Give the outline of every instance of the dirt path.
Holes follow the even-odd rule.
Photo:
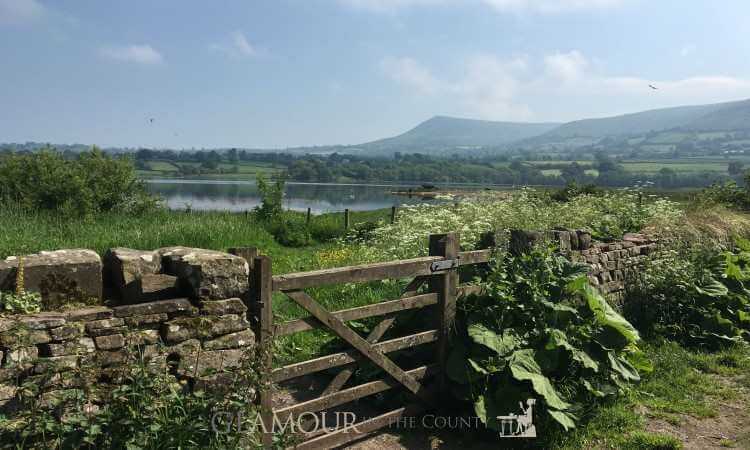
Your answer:
[[[668,434],[677,438],[683,443],[684,449],[689,450],[737,448],[750,450],[750,390],[735,379],[722,379],[723,383],[729,384],[739,391],[739,397],[729,400],[721,401],[716,405],[717,413],[715,417],[705,418],[698,418],[687,415],[679,415],[679,423],[670,422],[660,419],[647,419],[647,431]]]

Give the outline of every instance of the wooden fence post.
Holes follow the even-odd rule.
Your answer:
[[[311,208],[309,207],[307,208],[306,219],[306,224],[309,225],[311,220]]]
[[[345,230],[348,230],[350,226],[350,213],[349,209],[345,209],[344,214],[344,226]]]
[[[396,220],[397,208],[396,206],[392,206],[391,210],[390,223],[393,224],[394,224]]]
[[[256,256],[254,260],[251,283],[251,289],[254,294],[252,298],[257,316],[257,324],[256,329],[261,369],[260,405],[261,413],[261,419],[263,424],[262,443],[265,450],[273,447],[273,409],[271,385],[272,381],[273,359],[273,338],[274,330],[272,304],[273,285],[272,276],[272,260],[266,256]]]
[[[244,258],[248,263],[250,271],[252,271],[254,266],[254,259],[258,256],[258,252],[257,248],[253,247],[231,247],[226,251],[230,254]]]
[[[446,366],[450,344],[451,332],[454,322],[456,310],[456,303],[458,280],[458,269],[451,269],[433,276],[429,280],[430,291],[438,294],[438,341],[437,358],[440,369],[438,377],[438,386],[441,391],[446,390]],[[459,241],[457,233],[429,235],[429,256],[442,256],[446,259],[457,259],[459,250]]]

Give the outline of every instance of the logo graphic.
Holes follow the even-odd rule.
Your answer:
[[[506,416],[497,416],[496,418],[500,424],[500,437],[505,438],[536,438],[536,429],[533,423],[533,406],[537,400],[528,398],[526,402],[527,407],[524,408],[523,403],[519,401],[519,407],[523,414],[517,415],[512,413]]]

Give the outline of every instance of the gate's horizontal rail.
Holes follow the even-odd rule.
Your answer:
[[[438,300],[438,295],[434,293],[426,294],[396,299],[359,307],[332,312],[334,316],[343,321],[357,320],[371,317],[384,315],[400,311],[419,308],[436,304]],[[323,328],[326,326],[312,316],[307,318],[284,322],[276,325],[275,336],[283,336],[317,328]]]
[[[432,273],[430,267],[433,262],[443,260],[443,257],[432,256],[418,258],[353,266],[273,276],[273,291],[296,290],[323,285],[355,282],[363,282],[390,279],[408,278],[423,275],[428,275]]]
[[[389,378],[366,383],[307,401],[285,407],[274,411],[275,415],[280,421],[285,422],[289,416],[298,416],[303,413],[317,412],[331,408],[365,397],[389,390],[395,387],[401,386],[399,382]],[[419,380],[423,379],[435,373],[438,365],[434,365],[422,366],[405,372]]]
[[[468,296],[474,294],[478,295],[482,295],[485,291],[483,286],[479,285],[460,285],[457,289],[457,297],[463,297]]]
[[[492,253],[492,249],[482,249],[484,250],[479,250],[460,252],[458,253],[459,265],[467,265],[485,263],[489,261],[491,257]]]
[[[312,450],[332,448],[340,446],[360,438],[372,432],[395,423],[402,417],[412,416],[418,414],[425,409],[420,405],[409,405],[358,423],[342,429],[327,433],[310,440],[297,445],[294,448],[298,450]]]
[[[289,365],[279,368],[273,370],[272,377],[274,382],[279,382],[305,375],[352,363],[362,359],[362,354],[354,349],[348,351],[334,354],[302,362]],[[423,332],[407,336],[384,341],[373,345],[374,348],[382,353],[388,353],[436,341],[438,337],[437,329]]]

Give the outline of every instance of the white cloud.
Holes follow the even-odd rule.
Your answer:
[[[257,54],[256,49],[248,41],[245,35],[240,31],[236,31],[232,33],[232,39],[235,47],[240,54],[247,56],[253,56]]]
[[[414,91],[424,94],[434,94],[441,90],[441,82],[436,79],[428,69],[412,58],[403,57],[401,58],[386,58],[381,61],[381,70],[388,76],[394,80],[413,89]]]
[[[385,59],[380,65],[389,77],[417,95],[428,96],[433,100],[445,102],[454,114],[494,120],[572,120],[587,117],[604,116],[662,107],[729,101],[750,97],[750,79],[723,75],[691,76],[675,79],[654,79],[636,76],[614,76],[598,72],[581,52],[574,50],[567,52],[558,52],[531,60],[527,58],[502,59],[492,55],[478,55],[461,62],[462,73],[455,78],[442,77],[415,59],[407,57]],[[659,90],[650,89],[649,84],[658,86]]]
[[[164,60],[161,54],[150,45],[134,45],[122,46],[106,47],[101,50],[101,54],[106,58],[116,61],[127,62],[131,62],[141,64],[161,64]]]
[[[587,60],[579,51],[574,50],[567,53],[556,53],[545,57],[544,62],[547,73],[551,76],[566,82],[570,82],[582,77],[589,64]]]
[[[399,10],[415,7],[423,7],[439,5],[460,5],[472,7],[483,4],[501,13],[512,12],[560,13],[572,11],[580,11],[611,8],[620,6],[631,0],[338,0],[339,3],[352,8],[381,13],[393,13]]]
[[[223,42],[210,45],[210,49],[227,55],[234,58],[251,57],[258,56],[260,52],[247,38],[245,34],[241,31],[237,30],[231,33]]]
[[[419,6],[428,6],[451,3],[456,3],[458,0],[337,0],[342,4],[349,7],[370,11],[384,13],[394,12],[401,9]]]
[[[0,25],[13,25],[27,23],[42,17],[46,11],[45,7],[36,0],[0,0]]]
[[[527,11],[545,13],[555,13],[582,10],[604,9],[621,6],[628,0],[481,0],[486,4],[498,11],[502,12],[511,11],[515,12],[522,11]]]

